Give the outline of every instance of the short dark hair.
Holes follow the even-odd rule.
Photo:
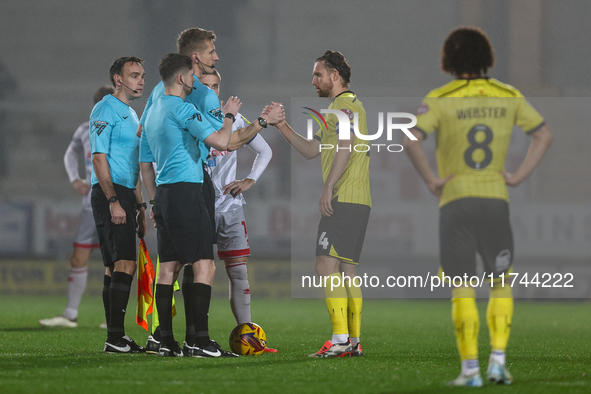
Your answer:
[[[187,71],[192,69],[192,62],[190,57],[183,54],[175,53],[169,53],[162,58],[159,65],[159,74],[166,85],[169,82],[177,75],[182,72]]]
[[[324,67],[329,70],[333,70],[336,69],[343,80],[346,87],[351,81],[350,79],[351,75],[351,67],[347,61],[342,53],[335,51],[327,50],[322,56],[317,58],[316,62],[324,61]]]
[[[488,37],[480,28],[474,27],[461,27],[454,30],[449,34],[444,43],[441,56],[441,66],[442,70],[455,76],[458,76],[465,73],[482,75],[487,73],[488,69],[493,67],[494,63],[494,55],[492,46]]]
[[[114,93],[114,89],[113,87],[108,85],[103,85],[105,86],[100,87],[95,93],[93,97],[94,104],[95,104],[102,100],[103,97],[109,94],[113,94]]]
[[[187,29],[180,33],[177,39],[177,47],[178,53],[183,54],[189,56],[195,51],[200,51],[204,49],[207,41],[215,41],[216,37],[215,33],[213,31],[200,28],[199,27]]]
[[[109,74],[110,74],[110,79],[113,86],[116,87],[114,79],[114,74],[121,75],[124,65],[129,62],[137,63],[143,67],[143,59],[133,56],[128,56],[126,57],[122,57],[114,61],[111,66]]]

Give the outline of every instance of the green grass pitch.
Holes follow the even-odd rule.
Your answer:
[[[311,359],[307,355],[318,350],[331,333],[329,320],[323,300],[273,299],[253,299],[253,319],[266,330],[269,346],[277,348],[280,353],[229,359],[160,358],[153,355],[110,355],[102,353],[106,332],[98,327],[103,320],[102,303],[99,297],[85,297],[80,308],[79,328],[40,328],[36,320],[60,314],[65,302],[63,297],[2,296],[0,306],[0,393],[337,393],[420,393],[465,392],[477,389],[445,387],[459,372],[459,364],[451,322],[449,300],[365,300],[363,314],[362,341],[365,357],[340,359]],[[487,382],[480,392],[525,393],[591,393],[591,304],[587,302],[517,302],[508,356],[508,365],[515,378],[514,385],[499,387]],[[226,347],[228,336],[234,325],[227,299],[214,299],[211,306],[210,331],[212,337]],[[480,351],[481,368],[485,370],[489,352],[488,335],[484,315],[485,303],[478,303],[481,314]],[[143,345],[148,334],[134,323],[135,306],[130,303],[126,322],[127,333]],[[181,300],[178,315],[174,320],[177,341],[183,341],[184,323]]]

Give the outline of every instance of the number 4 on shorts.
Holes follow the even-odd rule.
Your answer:
[[[318,242],[318,246],[319,245],[323,246],[323,249],[327,249],[329,244],[328,237],[326,237],[326,232],[322,232],[322,233],[319,238]]]

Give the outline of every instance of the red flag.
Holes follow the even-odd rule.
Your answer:
[[[139,245],[138,266],[137,272],[138,276],[137,287],[137,298],[136,323],[148,331],[148,326],[147,315],[153,313],[153,300],[154,302],[152,287],[155,276],[154,268],[144,239],[142,238]]]

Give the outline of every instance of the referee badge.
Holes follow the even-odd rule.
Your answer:
[[[108,122],[102,121],[94,121],[93,124],[94,129],[97,134],[98,137],[106,127],[108,124]]]

